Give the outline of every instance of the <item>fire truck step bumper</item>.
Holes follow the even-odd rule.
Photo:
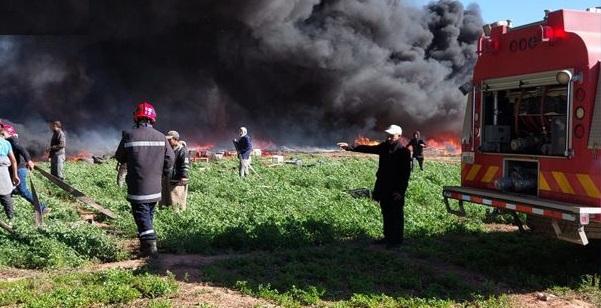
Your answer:
[[[560,202],[542,199],[530,196],[518,195],[512,195],[489,190],[471,188],[454,186],[445,186],[443,189],[443,195],[447,209],[450,213],[465,216],[465,211],[463,207],[463,202],[469,202],[486,206],[503,209],[534,215],[544,216],[556,220],[564,220],[574,222],[580,225],[588,225],[590,221],[591,215],[601,214],[601,208],[597,207],[586,207]],[[455,199],[459,201],[459,210],[452,210],[449,205],[448,199]]]

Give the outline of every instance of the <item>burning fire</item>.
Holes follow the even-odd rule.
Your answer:
[[[366,137],[360,135],[354,140],[354,144],[357,145],[377,145],[381,142],[380,141],[374,140],[372,140]]]
[[[452,156],[459,155],[461,151],[461,144],[459,140],[459,137],[453,134],[441,134],[434,137],[425,140],[427,146],[424,151],[431,156]],[[370,139],[366,137],[360,135],[353,141],[357,145],[376,145],[380,143],[380,141]],[[402,136],[402,144],[408,144],[410,140]]]
[[[68,158],[66,158],[70,161],[87,161],[91,159],[92,159],[93,154],[91,152],[85,151],[80,151],[76,153],[68,155]]]
[[[188,145],[188,149],[193,150],[200,152],[202,151],[206,151],[210,150],[214,148],[214,144],[210,144],[190,144]]]
[[[427,139],[426,143],[428,147],[427,150],[436,156],[452,156],[459,155],[461,151],[461,144],[458,136],[453,134],[443,134]]]

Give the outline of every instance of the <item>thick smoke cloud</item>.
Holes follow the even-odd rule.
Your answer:
[[[90,16],[89,24],[68,35],[0,36],[0,117],[22,124],[22,135],[31,139],[49,138],[45,120],[61,119],[77,147],[104,150],[113,147],[118,140],[120,130],[131,125],[131,114],[135,102],[147,99],[156,105],[159,115],[159,129],[176,129],[193,142],[218,142],[230,139],[240,125],[246,125],[255,137],[283,145],[330,145],[338,139],[373,133],[392,123],[398,123],[408,130],[421,129],[427,134],[459,131],[465,100],[456,87],[468,80],[475,60],[475,45],[479,36],[482,22],[476,5],[466,9],[457,1],[441,0],[422,7],[414,7],[402,0],[212,0],[198,1],[188,0],[166,1],[94,1],[71,8],[83,16]]]

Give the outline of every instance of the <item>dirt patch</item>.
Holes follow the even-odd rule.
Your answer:
[[[180,290],[175,298],[171,301],[174,307],[185,307],[196,306],[200,303],[204,303],[216,307],[255,307],[259,306],[264,307],[274,307],[276,306],[265,300],[254,298],[229,289],[209,286],[196,283],[190,283],[180,282]]]
[[[519,228],[517,226],[508,224],[492,223],[490,224],[486,224],[484,229],[488,232],[505,232],[509,233],[512,232],[519,232]]]
[[[564,307],[587,308],[591,308],[596,306],[577,298],[564,298],[555,296],[549,293],[539,292],[535,292],[533,293],[511,295],[510,298],[513,306],[517,307],[532,308],[548,307],[557,308]]]
[[[0,268],[0,281],[12,281],[32,277],[39,275],[39,271],[32,270],[28,270],[12,268]]]

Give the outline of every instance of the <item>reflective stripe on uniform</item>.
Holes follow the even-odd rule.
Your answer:
[[[158,198],[161,198],[161,193],[155,193],[157,194],[141,195],[132,195],[128,194],[127,198],[131,200],[135,200],[139,201],[150,200]]]
[[[142,236],[150,234],[154,234],[156,232],[152,229],[150,230],[148,230],[140,233],[139,236]]]
[[[163,141],[133,141],[135,142],[131,142],[125,143],[124,147],[126,148],[133,147],[151,147],[158,146],[163,147],[165,146],[165,142]]]

